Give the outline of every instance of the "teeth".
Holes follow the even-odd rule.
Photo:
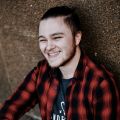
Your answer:
[[[51,56],[55,56],[59,54],[59,52],[54,52],[56,53],[50,53],[47,55]]]

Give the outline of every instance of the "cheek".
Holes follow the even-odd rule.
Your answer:
[[[67,44],[67,46],[64,46],[64,52],[67,56],[71,54],[72,54],[72,53],[75,49],[75,44],[73,43],[69,43],[71,44]]]
[[[45,45],[41,44],[43,45],[39,44],[39,47],[42,52],[45,50]]]
[[[64,49],[67,51],[71,51],[75,45],[73,42],[69,41],[69,42],[64,43]]]

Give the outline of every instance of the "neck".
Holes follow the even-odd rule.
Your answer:
[[[76,51],[74,57],[66,64],[65,65],[60,67],[60,70],[62,74],[64,79],[68,79],[73,77],[74,75],[74,73],[78,64],[80,57],[80,48],[78,47],[77,46]]]

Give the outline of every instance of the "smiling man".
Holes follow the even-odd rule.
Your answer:
[[[119,96],[118,89],[111,73],[107,71],[103,65],[96,65],[83,51],[80,47],[80,43],[82,35],[79,17],[74,10],[66,6],[60,6],[58,7],[50,8],[42,17],[40,21],[39,28],[39,46],[41,51],[45,58],[45,60],[39,62],[37,66],[29,73],[21,85],[17,89],[15,93],[5,101],[0,111],[0,120],[16,120],[21,117],[24,113],[28,111],[38,103],[39,105],[40,113],[42,120],[103,120],[118,120],[119,110]]]
[[[70,28],[64,21],[65,18],[62,16],[59,17],[55,18],[51,18],[43,20],[40,22],[39,33],[39,43],[40,49],[43,54],[51,67],[59,67],[65,79],[66,78],[73,77],[74,72],[78,63],[80,56],[80,49],[79,45],[81,38],[81,33],[79,30],[74,37]]]

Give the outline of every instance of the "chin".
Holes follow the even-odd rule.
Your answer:
[[[50,62],[48,62],[50,66],[50,67],[55,68],[60,67],[62,65],[60,63]]]
[[[55,68],[59,67],[59,65],[51,64],[49,64],[51,68]]]

